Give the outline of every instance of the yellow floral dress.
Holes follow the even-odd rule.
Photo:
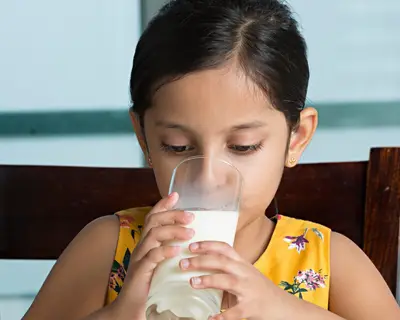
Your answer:
[[[319,224],[291,218],[282,215],[278,215],[273,219],[277,222],[269,244],[266,250],[255,263],[254,267],[284,290],[297,297],[326,309],[328,308],[330,277],[330,238],[331,230]],[[145,207],[122,211],[117,214],[120,220],[120,230],[118,243],[110,277],[106,304],[111,303],[118,295],[123,285],[132,252],[139,241],[141,232],[144,222],[144,218],[151,208]]]

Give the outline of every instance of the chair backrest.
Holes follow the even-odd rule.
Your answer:
[[[77,233],[90,221],[100,216],[111,214],[119,210],[132,207],[152,205],[160,199],[153,174],[150,169],[129,169],[66,167],[0,166],[0,259],[56,259]],[[349,163],[304,164],[286,171],[276,197],[280,213],[321,223],[349,237],[365,251],[380,271],[394,294],[396,286],[400,203],[400,148],[372,148],[369,161]],[[269,207],[266,215],[274,215],[275,208]]]

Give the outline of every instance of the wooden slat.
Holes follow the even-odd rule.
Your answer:
[[[279,190],[277,194],[277,199],[279,210],[282,214],[319,223],[328,226],[333,230],[346,235],[361,247],[363,244],[363,228],[367,163],[365,162],[357,162],[353,163],[335,163],[313,164],[301,165],[291,169],[286,170]],[[271,207],[268,211],[272,214]]]
[[[77,233],[89,222],[98,217],[111,214],[121,209],[152,204],[158,200],[159,196],[151,170],[145,169],[119,169],[48,167],[10,166],[0,166],[0,176],[3,176],[3,186],[5,197],[5,202],[0,213],[4,218],[7,228],[6,238],[7,248],[0,254],[0,258],[13,259],[56,259]]]
[[[5,190],[6,186],[5,179],[5,172],[0,169],[0,258],[1,258],[2,253],[6,252],[7,246],[8,248],[7,239],[6,216],[6,207]]]
[[[160,199],[153,174],[150,169],[80,168],[72,167],[0,166],[0,259],[56,259],[68,244],[87,223],[100,216],[111,214],[122,209],[139,206],[152,205]],[[400,149],[372,149],[370,162],[322,164],[309,164],[286,170],[276,197],[280,213],[299,218],[318,222],[346,235],[363,248],[382,274],[394,294],[396,285],[400,203]],[[270,216],[276,213],[272,205],[266,212]]]
[[[379,270],[389,285],[392,292],[396,294],[397,267],[399,244],[399,227],[400,205],[400,148],[386,148],[384,149],[372,149],[369,162],[367,186],[364,237],[364,250]]]
[[[79,231],[89,222],[97,217],[113,213],[121,209],[154,204],[159,198],[158,192],[153,174],[150,169],[117,169],[11,166],[0,166],[0,174],[3,178],[2,187],[5,194],[5,204],[1,210],[7,227],[5,242],[7,246],[0,254],[0,258],[17,259],[55,259]],[[339,164],[323,164],[301,165],[296,168],[286,171],[277,197],[281,213],[322,223],[337,231],[345,234],[362,247],[362,228],[364,205],[364,192],[366,169],[366,163],[343,163]]]

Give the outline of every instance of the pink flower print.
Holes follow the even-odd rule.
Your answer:
[[[298,296],[301,299],[303,299],[303,294],[304,294],[310,291],[313,291],[319,288],[325,288],[326,284],[325,280],[327,277],[326,275],[324,276],[321,274],[322,270],[316,272],[312,269],[302,271],[298,271],[297,275],[294,278],[294,282],[290,283],[286,281],[281,281],[279,286],[283,287],[283,289],[291,294]]]
[[[307,276],[305,271],[298,271],[297,276],[295,276],[295,280],[299,283],[303,283],[306,280]]]
[[[131,226],[131,225],[134,221],[135,220],[131,217],[127,216],[122,216],[124,217],[120,217],[120,226],[123,228],[128,228],[128,230]]]
[[[306,243],[310,243],[309,242],[305,237],[304,235],[299,235],[301,236],[288,236],[284,237],[284,241],[288,243],[289,243],[289,245],[288,249],[296,249],[298,253],[306,249],[305,248]]]
[[[315,271],[311,269],[303,271],[299,271],[296,277],[295,276],[295,281],[296,281],[300,284],[304,283],[309,290],[312,291],[317,289],[318,288],[326,288],[325,277],[320,274],[319,272],[315,272]]]
[[[117,274],[119,278],[123,281],[124,281],[126,274],[126,272],[123,266],[120,266],[117,271]]]
[[[305,250],[306,246],[306,243],[310,243],[309,242],[306,238],[307,233],[309,229],[307,228],[306,227],[302,235],[298,236],[285,236],[283,240],[288,243],[289,243],[289,245],[288,249],[296,249],[299,255],[301,251]],[[312,228],[311,230],[319,239],[323,241],[324,239],[323,234],[316,228]]]
[[[116,275],[115,273],[111,273],[109,281],[109,285],[110,289],[114,290],[118,295],[120,292],[122,287],[117,281]]]
[[[110,288],[115,290],[117,286],[116,275],[113,273],[112,273],[109,280],[109,286]]]

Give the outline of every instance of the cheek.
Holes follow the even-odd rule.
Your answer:
[[[166,197],[168,195],[170,180],[172,172],[172,170],[168,170],[167,168],[163,168],[163,166],[159,166],[155,164],[153,167],[154,172],[158,189],[162,198]]]
[[[269,206],[275,195],[282,177],[284,168],[285,152],[285,144],[279,144],[265,146],[253,160],[251,164],[238,169],[242,172],[244,181],[242,191],[242,202],[241,204],[242,210],[252,215],[254,214],[258,214]]]
[[[161,157],[157,155],[157,157],[155,154],[155,158],[153,161],[153,169],[157,184],[157,186],[162,197],[166,197],[168,195],[171,177],[172,177],[172,173],[179,161],[167,161]]]
[[[157,186],[162,197],[166,197],[168,194],[171,176],[174,169],[179,162],[179,160],[174,161],[173,158],[166,157],[163,155],[163,151],[159,148],[160,147],[148,138],[148,143],[149,153],[151,157],[153,170],[156,180]]]

